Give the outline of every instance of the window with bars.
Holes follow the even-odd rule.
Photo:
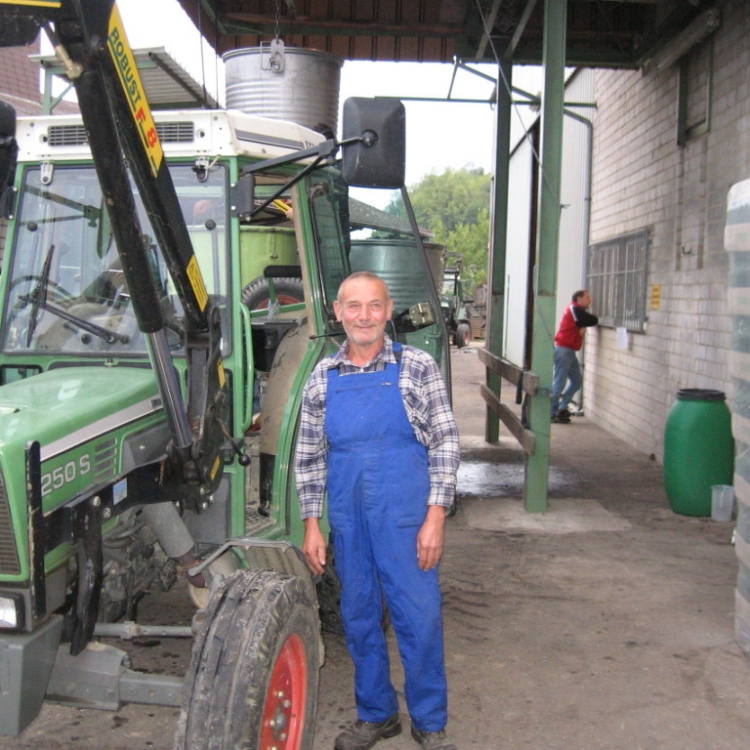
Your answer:
[[[650,232],[645,229],[590,246],[588,258],[587,285],[593,300],[592,310],[598,315],[600,325],[625,328],[634,332],[645,332],[647,293],[647,267]]]

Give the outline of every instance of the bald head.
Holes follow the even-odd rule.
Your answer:
[[[383,345],[386,325],[392,314],[393,304],[386,284],[379,276],[370,272],[356,272],[343,281],[339,289],[338,296],[334,304],[334,310],[337,318],[343,325],[349,341],[350,353],[357,353],[366,361],[374,357]]]
[[[360,271],[350,274],[340,285],[337,295],[337,299],[340,303],[342,299],[342,294],[346,285],[350,282],[354,282],[358,280],[368,280],[381,285],[385,295],[385,299],[390,300],[390,293],[387,285],[379,275],[369,271]]]

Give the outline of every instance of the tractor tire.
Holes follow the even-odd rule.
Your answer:
[[[454,342],[458,348],[463,348],[469,345],[472,339],[471,329],[468,323],[460,323],[457,328],[454,338]]]
[[[323,575],[319,579],[316,585],[319,607],[320,622],[323,631],[343,636],[344,631],[340,608],[341,598],[341,582],[335,566],[335,552],[333,545],[328,544],[326,554],[327,563]]]
[[[242,302],[251,310],[264,309],[268,307],[270,302],[270,297],[268,280],[264,277],[259,277],[246,286],[242,291]],[[274,284],[277,300],[280,305],[296,304],[304,301],[304,291],[302,279],[296,278],[274,278]]]
[[[265,750],[312,750],[316,716],[320,659],[320,640],[316,604],[308,586],[298,577],[270,570],[241,570],[226,580],[212,598],[193,647],[192,661],[183,690],[183,702],[175,740],[175,750],[232,750],[243,747]]]
[[[327,547],[326,558],[327,562],[325,570],[316,585],[321,626],[322,631],[338,635],[345,635],[344,627],[341,612],[341,596],[342,586],[340,578],[336,570],[335,559],[335,548],[330,543]],[[391,617],[384,594],[382,599],[383,611],[382,628],[387,632],[391,626]]]

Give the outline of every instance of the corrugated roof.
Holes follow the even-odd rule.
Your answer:
[[[168,53],[164,47],[134,49],[133,53],[138,67],[147,98],[152,109],[174,109],[199,107],[213,109],[218,106],[214,97]],[[64,71],[55,55],[34,55],[29,58],[64,79]]]
[[[221,53],[241,47],[254,47],[279,35],[288,46],[323,50],[348,60],[450,62],[456,57],[468,62],[493,62],[499,60],[521,64],[541,64],[543,52],[544,3],[537,0],[382,0],[378,2],[358,0],[204,0],[178,0],[207,40]],[[566,53],[568,66],[637,67],[687,27],[701,12],[717,4],[711,0],[568,0]]]

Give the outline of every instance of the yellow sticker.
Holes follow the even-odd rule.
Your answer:
[[[212,468],[210,475],[212,481],[214,480],[218,471],[222,465],[221,457],[217,456]]]
[[[157,176],[163,159],[163,152],[134,57],[132,50],[129,45],[118,7],[114,3],[109,21],[108,38],[108,46],[131,109],[131,111],[154,176]]]
[[[9,0],[0,0],[0,4],[49,8],[60,8],[62,4],[61,0],[17,0],[13,2]]]
[[[661,293],[661,284],[653,284],[651,287],[651,309],[656,310],[660,309]]]
[[[197,260],[194,254],[187,265],[187,275],[199,306],[201,310],[205,310],[208,302],[208,295]]]
[[[219,359],[217,367],[220,386],[222,389],[225,387],[226,381],[225,369],[223,365],[223,360]]]

